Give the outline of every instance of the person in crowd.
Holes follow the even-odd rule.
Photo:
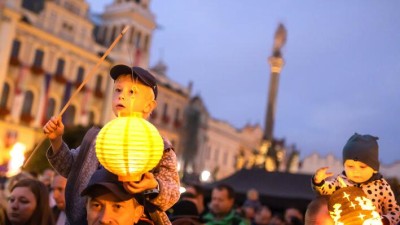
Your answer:
[[[212,195],[211,199],[209,212],[203,216],[203,221],[204,219],[206,225],[247,225],[251,223],[239,215],[234,208],[235,198],[235,194],[234,190],[231,186],[224,184],[220,184],[212,189]]]
[[[47,189],[43,183],[35,179],[22,179],[13,186],[10,194],[6,211],[5,225],[53,225],[54,223],[51,211],[49,204],[49,195]]]
[[[49,191],[51,190],[51,184],[53,179],[55,175],[55,171],[51,168],[47,168],[39,175],[38,180],[45,184]]]
[[[85,220],[84,201],[79,195],[88,182],[92,174],[97,170],[100,165],[95,153],[94,143],[100,128],[93,127],[86,133],[80,146],[76,149],[71,150],[62,139],[64,128],[61,118],[52,117],[43,128],[44,132],[50,140],[51,146],[47,153],[47,157],[54,168],[63,176],[68,178],[66,190],[66,195],[67,203],[65,211],[70,224],[82,224]],[[156,101],[158,90],[155,77],[146,70],[139,67],[131,67],[124,65],[117,65],[110,69],[110,75],[114,82],[112,97],[112,110],[115,115],[123,117],[129,116],[136,112],[142,113],[143,118],[148,118],[150,114],[157,105]],[[156,193],[151,195],[151,203],[156,206],[159,210],[153,211],[150,216],[161,219],[168,223],[168,217],[164,212],[177,202],[180,194],[179,191],[180,184],[179,177],[176,166],[176,156],[172,146],[165,138],[164,141],[164,152],[159,164],[152,172],[145,173],[140,182],[125,182],[124,187],[132,193],[139,193],[143,192]]]
[[[5,181],[5,186],[3,190],[0,190],[0,208],[6,208],[8,203],[7,202],[7,196],[9,196],[11,190],[14,185],[19,181],[23,179],[29,178],[34,179],[34,178],[30,173],[22,171],[16,175],[13,176],[7,179],[6,183]]]
[[[262,205],[258,210],[256,213],[254,219],[254,223],[253,221],[252,225],[269,225],[270,219],[271,221],[272,213],[269,207],[268,206],[264,206]]]
[[[184,193],[190,193],[192,194],[196,204],[199,215],[203,215],[205,213],[204,194],[204,190],[202,186],[197,184],[188,184],[186,187],[186,192]]]
[[[198,225],[202,224],[200,218],[197,207],[194,201],[190,198],[185,197],[181,198],[171,209],[170,219],[173,225]]]
[[[312,180],[312,183],[314,190],[323,195],[330,195],[336,190],[342,187],[343,183],[347,186],[354,186],[362,188],[362,189],[369,199],[371,199],[374,204],[376,209],[381,216],[384,225],[396,225],[400,220],[400,207],[396,201],[393,191],[388,183],[379,172],[379,153],[378,138],[369,134],[361,135],[356,133],[349,138],[342,151],[344,168],[344,172],[333,177],[333,173],[327,171],[329,167],[324,167],[317,170]]]
[[[289,207],[285,210],[284,215],[284,217],[286,225],[301,225],[305,224],[303,222],[304,218],[303,215],[299,209],[293,207]]]
[[[272,215],[269,225],[286,225],[285,222],[285,220],[283,214],[278,212],[274,212]]]
[[[144,210],[144,206],[138,203],[143,201],[143,196],[140,194],[133,194],[129,192],[123,187],[123,183],[118,180],[118,176],[108,171],[104,167],[94,172],[94,173],[91,177],[89,182],[85,189],[80,193],[82,197],[86,197],[86,201],[87,221],[88,225],[107,224],[130,225],[155,225],[151,220],[142,217]]]
[[[65,209],[65,189],[67,181],[67,179],[59,174],[56,174],[53,179],[51,185],[52,192],[52,196],[55,202],[55,206],[52,207],[53,216],[55,220],[55,225],[64,225],[66,220]]]
[[[308,204],[305,215],[305,225],[334,225],[334,222],[329,213],[328,208],[328,197],[326,196],[319,196],[313,200]]]

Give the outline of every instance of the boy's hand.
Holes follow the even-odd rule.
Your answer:
[[[123,185],[126,190],[132,194],[135,194],[140,193],[146,190],[153,189],[157,188],[158,184],[157,180],[155,179],[153,174],[149,172],[148,172],[144,174],[143,174],[142,178],[140,181],[136,182],[132,181],[128,182],[124,182]]]
[[[56,139],[62,136],[64,132],[64,126],[62,122],[61,117],[57,117],[53,116],[45,125],[43,128],[43,130],[46,135],[51,141]]]
[[[319,169],[318,169],[315,174],[314,177],[314,182],[317,184],[321,183],[324,180],[329,177],[333,176],[333,173],[332,172],[328,172],[326,171],[330,168],[328,167],[323,167]]]

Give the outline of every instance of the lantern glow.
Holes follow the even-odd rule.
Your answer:
[[[163,141],[157,129],[149,122],[141,117],[141,114],[135,113],[134,115],[127,117],[119,117],[111,121],[104,126],[99,133],[96,139],[96,155],[102,165],[111,172],[117,175],[120,181],[137,181],[141,180],[142,175],[155,167],[161,159],[163,152]]]
[[[331,195],[328,206],[329,212],[336,225],[382,225],[382,222],[379,213],[377,212],[373,203],[370,199],[368,199],[362,189],[355,187],[345,187],[338,190]]]

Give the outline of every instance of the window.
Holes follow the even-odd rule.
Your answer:
[[[24,103],[23,101],[22,113],[20,114],[25,115],[31,115],[31,111],[33,103],[34,96],[32,92],[33,91],[27,91],[25,94]]]
[[[180,110],[178,107],[175,111],[175,121],[179,121],[179,118]]]
[[[141,46],[140,47],[141,41],[141,33],[137,33],[136,40],[136,48],[140,48]]]
[[[101,92],[102,86],[102,81],[103,77],[99,74],[96,79],[96,84],[95,88],[96,92]]]
[[[74,125],[75,116],[76,112],[76,110],[75,106],[71,105],[72,106],[69,106],[65,112],[65,115],[63,117],[63,122],[66,127],[70,127]]]
[[[132,44],[134,43],[134,36],[135,32],[134,28],[131,28],[131,32],[129,38],[129,43],[133,43]]]
[[[80,66],[78,69],[77,74],[76,83],[81,84],[83,82],[84,78],[85,69],[84,68]]]
[[[63,75],[65,63],[66,62],[62,59],[58,59],[57,63],[56,74],[57,75]]]
[[[55,112],[56,102],[54,98],[49,98],[47,103],[45,115],[44,121],[46,121],[50,120],[51,117],[54,116]]]
[[[111,40],[114,40],[116,35],[116,29],[115,25],[112,29],[111,36],[110,35]]]
[[[148,51],[149,47],[149,35],[146,35],[145,37],[143,49],[146,51]]]
[[[21,42],[17,40],[14,40],[13,43],[12,47],[11,56],[13,58],[18,58],[21,45]]]
[[[3,89],[0,102],[0,108],[7,108],[7,104],[9,96],[10,91],[10,87],[8,83],[4,83]]]
[[[163,117],[166,117],[167,115],[168,109],[168,105],[166,102],[163,107]]]
[[[89,124],[90,125],[94,125],[95,123],[95,115],[93,111],[90,111],[89,114],[89,122],[88,120]]]
[[[35,57],[34,59],[33,66],[37,68],[41,68],[42,66],[44,56],[44,52],[41,50],[37,49],[35,53]]]

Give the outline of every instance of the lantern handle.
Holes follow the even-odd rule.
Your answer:
[[[95,66],[91,69],[86,77],[75,91],[71,96],[58,115],[58,117],[62,117],[62,116],[71,103],[72,99],[80,92],[83,87],[91,78],[105,59],[110,53],[111,51],[120,40],[127,31],[129,27],[130,26],[126,25],[119,35],[116,38],[103,55],[97,62]],[[28,164],[32,157],[37,151],[38,149],[43,143],[46,139],[47,138],[42,138],[41,140],[36,146],[22,167],[23,168],[25,168]]]
[[[339,182],[339,186],[342,188],[347,187],[347,185],[344,181],[342,177],[338,176],[337,178]]]

